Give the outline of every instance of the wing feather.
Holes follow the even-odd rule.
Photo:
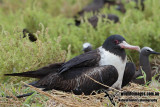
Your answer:
[[[59,75],[58,73],[51,74],[42,79],[37,82],[34,86],[38,87],[45,88],[45,90],[48,90],[55,89],[69,92],[72,91],[76,94],[82,94],[82,93],[86,94],[90,94],[92,91],[102,89],[100,88],[105,88],[105,87],[101,85],[96,83],[92,80],[86,76],[85,75],[85,74],[89,76],[99,82],[106,85],[110,86],[114,85],[112,84],[117,81],[118,77],[118,73],[115,67],[114,67],[110,65],[104,65],[106,66],[94,67],[90,67],[76,68],[70,69],[69,73],[63,73],[63,75]]]
[[[96,50],[90,51],[86,53],[80,55],[74,58],[63,64],[59,70],[59,72],[60,74],[74,67],[88,67],[98,65],[97,61],[98,63],[100,59],[99,50],[98,49]]]
[[[5,74],[3,75],[8,76],[16,76],[25,77],[38,78],[42,78],[46,76],[51,73],[56,72],[57,72],[63,63],[56,63],[46,66],[34,71],[30,71],[19,73]]]

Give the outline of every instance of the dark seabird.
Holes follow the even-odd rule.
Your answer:
[[[103,9],[104,4],[104,0],[92,0],[94,1],[85,7],[80,11],[77,13],[81,16],[83,16],[85,12],[91,12],[95,13],[98,12],[102,7]]]
[[[152,49],[149,47],[143,47],[141,50],[140,55],[139,62],[140,60],[140,65],[141,69],[140,67],[139,70],[135,72],[135,74],[132,80],[132,82],[139,84],[145,84],[144,78],[140,79],[136,79],[137,77],[142,76],[142,74],[141,67],[142,69],[146,74],[146,83],[150,81],[152,81],[152,74],[151,76],[152,73],[150,64],[149,59],[149,55],[154,54],[160,55],[160,53],[156,52]]]
[[[73,93],[78,95],[83,93],[86,95],[88,95],[95,91],[102,89],[107,89],[107,88],[101,85],[96,83],[87,77],[85,76],[87,75],[99,82],[117,89],[121,89],[122,81],[125,68],[126,64],[127,58],[125,51],[125,49],[130,49],[139,51],[141,49],[137,46],[133,46],[128,44],[122,36],[118,35],[112,35],[105,40],[102,46],[94,50],[85,53],[75,57],[67,62],[49,65],[38,70],[34,71],[25,72],[21,73],[5,74],[7,76],[18,76],[27,77],[38,78],[40,79],[36,82],[32,83],[32,85],[38,88],[43,88],[45,91],[53,89],[69,92],[73,91]]]
[[[110,4],[108,6],[109,9],[110,7],[110,5],[116,5],[119,7],[116,9],[123,13],[127,12],[126,11],[126,10],[122,2],[120,2],[122,1],[118,2],[115,0],[93,0],[92,2],[85,7],[80,11],[78,13],[79,16],[84,16],[84,13],[87,12],[93,12],[93,14],[97,13],[101,10],[99,9],[102,9],[106,3]]]
[[[28,36],[30,41],[33,42],[35,42],[37,39],[35,35],[31,33],[26,29],[23,29],[23,37],[24,39],[27,35]]]
[[[126,11],[124,4],[120,1],[122,0],[119,1],[115,0],[104,0],[105,5],[107,2],[109,10],[111,5],[116,5],[117,6],[116,10],[121,11],[119,12],[125,13]]]
[[[89,43],[87,42],[83,44],[83,49],[84,53],[87,52],[92,51],[92,45]]]
[[[132,79],[135,73],[136,69],[136,68],[135,64],[131,62],[127,62],[126,65],[123,77],[122,86],[122,87],[126,86],[129,82],[131,82]],[[84,53],[87,52],[91,51],[92,49],[92,45],[89,43],[84,43],[83,45],[83,49]]]
[[[115,23],[119,22],[119,17],[117,15],[111,14],[105,15],[103,14],[98,17],[98,15],[95,15],[89,18],[88,17],[88,21],[95,29],[97,26],[97,24],[100,16],[102,19],[103,22],[105,20],[103,19],[108,19],[114,22]],[[75,20],[75,25],[78,26],[81,24],[81,21],[76,19]]]

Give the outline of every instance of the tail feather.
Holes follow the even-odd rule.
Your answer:
[[[30,92],[32,93],[29,93],[21,95],[16,96],[17,98],[21,98],[32,95],[34,92]]]
[[[63,63],[54,63],[56,64],[52,64],[48,66],[46,66],[42,68],[35,71],[31,71],[19,73],[5,74],[3,75],[8,76],[17,76],[24,77],[39,78],[40,79],[50,74],[51,73],[53,73],[56,72],[54,73],[58,72],[59,69]],[[37,82],[39,81],[35,81],[29,84],[30,85],[31,85],[37,88],[43,88],[43,92],[44,91],[51,90],[46,87],[48,86],[42,85],[37,85]],[[29,93],[21,95],[15,96],[18,98],[20,98],[32,95],[34,92],[30,92],[32,93]],[[6,96],[6,98],[13,98],[10,96]]]
[[[29,71],[27,72],[18,73],[6,74],[3,75],[7,76],[14,76],[27,77],[36,78],[40,78],[45,75],[40,74],[36,74],[36,71]]]
[[[63,63],[55,63],[57,64],[52,64],[48,66],[41,68],[35,71],[31,71],[19,73],[5,74],[3,75],[8,76],[13,76],[28,77],[35,78],[39,78],[39,79],[44,77],[49,74],[55,72],[57,72],[59,68],[60,68]]]
[[[16,96],[17,98],[21,98],[29,96],[33,94],[35,92],[31,92],[31,93],[24,94]],[[11,96],[6,96],[6,98],[14,98]]]

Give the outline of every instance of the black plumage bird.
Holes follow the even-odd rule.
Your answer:
[[[84,13],[87,12],[93,12],[93,14],[97,13],[101,10],[99,9],[102,9],[107,2],[108,5],[109,3],[108,8],[110,8],[110,5],[116,5],[119,7],[116,9],[123,13],[127,12],[126,11],[124,4],[120,1],[120,2],[115,1],[117,0],[93,0],[91,3],[86,6],[80,11],[78,13],[79,16],[84,16]]]
[[[68,92],[72,92],[76,94],[81,94],[83,93],[87,95],[92,93],[92,91],[94,91],[102,89],[107,89],[106,87],[102,86],[99,84],[94,82],[84,75],[87,75],[99,82],[109,86],[112,86],[114,88],[121,89],[123,75],[126,64],[127,59],[125,51],[125,49],[131,49],[139,51],[141,49],[137,46],[133,46],[126,43],[124,38],[122,36],[118,35],[113,35],[109,37],[108,37],[103,44],[103,45],[95,50],[90,51],[80,55],[68,61],[63,63],[53,64],[35,71],[24,72],[22,73],[5,74],[5,76],[21,76],[26,77],[39,78],[39,80],[31,84],[34,86],[38,88],[43,88],[43,90],[49,90],[53,89],[60,90]]]
[[[30,41],[33,42],[34,42],[38,39],[37,38],[34,34],[30,32],[26,29],[23,29],[23,37],[24,39],[27,35],[28,36]]]
[[[105,20],[103,19],[108,19],[114,22],[115,23],[119,22],[119,17],[117,15],[111,14],[105,15],[103,14],[98,17],[98,15],[95,15],[89,18],[88,17],[88,22],[95,28],[96,28],[98,23],[99,17],[101,17],[103,22]],[[81,20],[75,19],[75,25],[78,26],[81,24]]]
[[[85,7],[80,11],[79,10],[78,15],[83,16],[85,12],[93,12],[94,13],[99,12],[100,9],[103,8],[104,4],[104,0],[93,0],[92,2]]]
[[[142,73],[141,69],[142,70],[146,73],[146,83],[150,81],[152,81],[152,73],[150,64],[149,59],[149,55],[154,54],[160,55],[160,53],[156,52],[149,47],[143,47],[141,50],[139,59],[140,63],[140,67],[138,71],[136,71],[134,76],[132,80],[132,82],[139,84],[143,84],[144,86],[145,82],[144,78],[140,79],[136,79],[137,77],[142,76],[143,76]]]
[[[107,4],[108,4],[108,8],[109,10],[111,5],[116,5],[117,6],[116,10],[120,11],[121,13],[125,13],[126,12],[125,5],[120,1],[122,0],[117,1],[119,0],[104,0],[104,3]]]

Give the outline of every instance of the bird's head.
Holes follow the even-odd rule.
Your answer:
[[[125,37],[123,37],[120,35],[113,35],[109,37],[108,37],[103,44],[102,47],[106,50],[114,54],[121,56],[123,56],[123,58],[124,58],[126,54],[125,53],[125,49],[127,49],[136,50],[140,52],[140,47],[139,46],[135,46],[128,44],[124,38]]]
[[[152,54],[160,55],[160,53],[155,51],[151,48],[149,47],[143,47],[141,50],[141,54],[147,56],[151,55]]]

